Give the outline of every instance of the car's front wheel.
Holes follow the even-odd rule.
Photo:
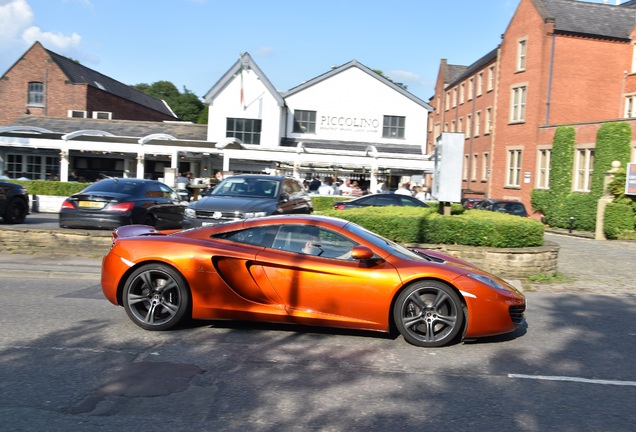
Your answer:
[[[396,300],[393,311],[394,322],[405,340],[414,345],[424,347],[438,347],[451,343],[462,329],[464,321],[463,305],[457,293],[450,287],[442,282],[434,281],[420,281],[409,286],[402,291]]]
[[[182,320],[189,309],[190,293],[186,282],[182,275],[172,268],[162,264],[149,264],[141,267],[132,273],[126,281],[123,293],[123,304],[127,314],[134,323],[147,330],[166,330],[175,326]]]

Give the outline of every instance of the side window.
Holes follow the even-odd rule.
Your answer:
[[[280,228],[273,243],[272,248],[305,255],[317,256],[325,258],[349,260],[351,249],[358,244],[339,234],[327,229],[312,226],[288,225]]]
[[[217,238],[235,242],[270,248],[278,230],[278,226],[262,226],[243,230],[224,233],[213,236],[213,238]]]
[[[160,185],[160,187],[163,197],[170,200],[175,201],[180,201],[178,194],[169,187],[166,185]]]

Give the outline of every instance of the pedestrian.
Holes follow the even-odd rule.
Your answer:
[[[395,192],[395,194],[399,194],[403,195],[412,196],[412,192],[409,188],[409,184],[408,182],[404,182]]]

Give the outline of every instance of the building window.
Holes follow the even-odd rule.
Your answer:
[[[470,78],[469,80],[468,87],[468,100],[472,100],[474,96],[474,78]]]
[[[294,120],[293,133],[316,133],[316,111],[295,110],[294,115]]]
[[[490,107],[486,108],[486,114],[484,129],[484,134],[488,134],[491,132],[492,128],[492,109],[493,108]]]
[[[461,83],[460,87],[459,102],[461,104],[463,104],[465,100],[465,83]]]
[[[455,120],[452,120],[451,123],[451,128],[450,132],[456,132],[456,124]]]
[[[405,135],[405,117],[401,116],[384,116],[383,125],[383,138],[391,138],[404,139]]]
[[[226,133],[226,137],[234,137],[239,139],[246,144],[260,144],[262,120],[258,119],[227,118]]]
[[[481,112],[482,111],[477,111],[475,114],[474,129],[474,134],[476,137],[480,135]]]
[[[451,97],[450,96],[450,92],[446,92],[445,105],[445,110],[448,111],[450,107],[450,101]]]
[[[436,122],[434,128],[434,135],[432,135],[436,138],[440,136],[441,134],[441,124],[438,122]]]
[[[21,177],[25,177],[32,180],[49,180],[56,177],[59,178],[59,157],[49,156],[26,155],[16,154],[7,154],[6,174],[10,177],[16,179]]]
[[[438,113],[440,112],[440,105],[441,101],[440,100],[440,96],[437,96],[436,101],[436,103],[435,112]]]
[[[525,122],[525,117],[527,88],[525,85],[521,85],[512,88],[511,93],[510,122]]]
[[[452,106],[454,109],[457,105],[458,99],[458,90],[456,86],[455,88],[453,88]]]
[[[474,154],[473,157],[473,162],[471,168],[471,181],[476,181],[477,179],[478,165],[478,154]]]
[[[461,133],[462,131],[463,133],[463,118],[459,118],[458,121],[458,129],[457,131]]]
[[[590,190],[593,171],[594,155],[594,149],[590,148],[586,149],[579,149],[576,151],[575,164],[575,173],[574,190],[580,192],[589,192]]]
[[[517,41],[517,71],[524,71],[526,68],[526,59],[527,43],[527,39],[521,39]]]
[[[551,149],[539,149],[537,159],[537,183],[536,187],[539,189],[549,189],[549,175],[550,171]]]
[[[28,105],[33,105],[44,106],[44,88],[43,83],[39,82],[30,82],[28,85]]]
[[[494,65],[488,68],[488,82],[487,91],[492,91],[494,88],[494,82],[495,76]]]
[[[477,96],[481,96],[483,92],[483,76],[484,78],[483,72],[480,72],[477,76]]]
[[[520,187],[521,160],[522,152],[520,149],[514,149],[508,150],[507,165],[507,170],[506,187]]]
[[[448,127],[449,127],[448,123],[445,123],[444,126],[444,132],[449,132]]]
[[[466,181],[467,181],[468,177],[468,170],[469,160],[469,156],[467,153],[464,157],[463,176],[463,180]]]
[[[632,118],[636,117],[636,95],[630,95],[625,97],[625,112],[624,117],[627,118]]]
[[[487,153],[483,153],[482,160],[482,181],[487,181],[488,177],[488,170],[489,154]]]
[[[466,118],[466,129],[465,138],[467,138],[471,136],[472,126],[472,117],[471,115],[467,115]]]

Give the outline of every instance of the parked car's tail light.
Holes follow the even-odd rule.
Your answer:
[[[134,203],[132,202],[125,202],[121,203],[118,203],[112,204],[108,206],[108,210],[111,211],[122,212],[122,213],[131,211],[134,207]]]
[[[75,206],[69,199],[65,199],[67,200],[64,200],[61,207],[62,209],[66,209],[75,210],[76,207]]]
[[[335,206],[334,204],[334,209],[338,210],[342,210],[345,209],[345,205],[343,204],[336,204]]]

